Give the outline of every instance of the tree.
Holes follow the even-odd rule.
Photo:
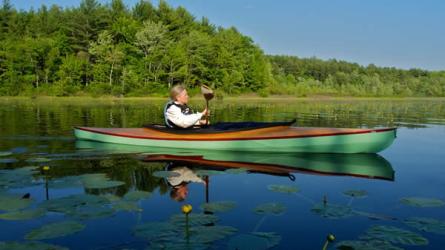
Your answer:
[[[103,31],[99,36],[97,42],[91,43],[89,52],[93,55],[97,57],[99,62],[107,64],[110,66],[109,73],[109,85],[112,86],[113,80],[113,71],[120,66],[124,56],[122,50],[119,45],[114,45],[112,37],[109,31]]]
[[[159,73],[163,67],[163,63],[162,58],[165,54],[166,48],[171,42],[167,35],[167,29],[161,22],[155,23],[151,21],[145,21],[142,29],[136,33],[136,38],[135,45],[143,52],[144,56],[144,68],[148,73],[147,77],[145,77],[146,84],[150,78],[153,77],[153,79],[156,83],[158,81]]]

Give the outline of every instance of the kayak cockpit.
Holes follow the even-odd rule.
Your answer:
[[[222,122],[207,126],[201,126],[186,128],[170,128],[164,125],[152,124],[147,124],[142,127],[166,133],[179,134],[205,134],[222,133],[244,131],[259,129],[278,127],[289,127],[297,121],[295,119],[288,122]]]

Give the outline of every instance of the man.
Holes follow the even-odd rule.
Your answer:
[[[174,128],[188,128],[194,126],[206,125],[206,121],[202,119],[202,118],[210,113],[206,107],[202,112],[194,113],[193,114],[193,110],[189,107],[187,105],[189,98],[187,91],[183,85],[176,85],[171,89],[170,94],[170,101],[166,105],[164,109],[164,113],[165,123],[167,127]]]

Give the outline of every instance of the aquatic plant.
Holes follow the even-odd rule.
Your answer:
[[[323,203],[317,203],[312,207],[311,211],[316,214],[326,218],[333,219],[335,219],[346,218],[354,215],[354,212],[352,208],[348,206],[330,203],[325,204]]]
[[[412,218],[405,219],[403,222],[407,225],[415,228],[421,231],[428,232],[445,235],[445,221],[439,220],[433,218],[417,217],[410,217]]]
[[[39,208],[35,209],[28,209],[24,210],[14,211],[7,213],[0,214],[0,219],[5,220],[26,220],[33,219],[44,216],[46,214],[46,210],[42,208]]]
[[[151,193],[146,191],[141,191],[137,190],[135,191],[131,191],[125,194],[123,198],[124,200],[129,201],[137,201],[142,199],[146,199],[150,197],[151,195]]]
[[[26,207],[30,206],[33,201],[32,199],[24,199],[23,200],[22,195],[16,194],[4,193],[0,193],[0,210],[9,211],[14,211],[26,208]]]
[[[232,209],[236,206],[236,203],[232,201],[216,201],[218,202],[205,203],[200,206],[202,210],[210,212],[226,212]]]
[[[371,240],[369,241],[342,241],[336,244],[336,249],[343,250],[378,250],[382,249],[387,250],[403,250],[403,248],[397,247],[386,241],[378,240]]]
[[[24,242],[10,241],[8,242],[0,242],[0,250],[25,250],[29,249],[36,250],[68,250],[68,248],[51,244],[44,243],[42,242],[30,241]]]
[[[283,185],[279,185],[271,184],[273,185],[268,185],[268,190],[275,192],[283,193],[287,193],[289,194],[298,192],[300,190],[295,186]]]
[[[178,227],[183,227],[188,223],[189,226],[200,226],[215,223],[218,221],[218,217],[214,215],[206,214],[195,214],[193,213],[188,215],[188,221],[187,223],[186,221],[186,217],[182,214],[176,214],[170,217],[170,223]]]
[[[106,174],[101,173],[97,173],[95,174],[89,174],[81,175],[81,180],[85,188],[90,189],[98,189],[111,188],[123,185],[125,184],[125,182],[119,181],[114,181],[109,179],[106,175]]]
[[[144,211],[143,210],[143,209],[139,207],[138,203],[134,201],[128,201],[122,200],[112,204],[112,208],[118,211],[138,212]]]
[[[429,245],[429,240],[420,235],[416,233],[396,227],[391,226],[387,226],[377,225],[378,226],[373,226],[366,231],[365,235],[361,236],[360,239],[369,240],[375,240],[375,239],[383,241],[387,241],[395,244],[412,245],[416,246]]]
[[[432,198],[412,197],[401,198],[400,201],[401,203],[409,206],[420,207],[441,207],[445,205],[445,202],[439,199]]]
[[[25,239],[30,240],[36,240],[49,239],[61,237],[76,233],[83,230],[86,226],[76,221],[64,221],[62,222],[58,222],[45,225],[37,229],[35,229],[28,233],[25,237]]]
[[[283,214],[286,210],[286,207],[282,204],[273,202],[271,203],[265,203],[257,206],[254,210],[254,213],[266,215],[264,214],[271,215],[279,215]]]
[[[227,245],[227,249],[234,250],[251,250],[249,249],[262,250],[269,249],[279,244],[281,240],[281,236],[273,232],[255,232],[248,234],[240,234],[233,237],[229,240]]]
[[[45,201],[40,204],[40,207],[44,208],[49,211],[65,213],[70,212],[80,206],[85,206],[89,205],[91,206],[98,205],[102,205],[109,204],[109,201],[103,197],[99,196],[84,194],[75,194],[77,195],[72,195],[55,199]]]
[[[200,169],[201,170],[197,170],[196,173],[199,176],[204,177],[202,176],[207,176],[220,175],[225,174],[225,171],[210,170]]]

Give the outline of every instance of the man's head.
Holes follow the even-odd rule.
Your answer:
[[[181,183],[181,184],[172,188],[170,192],[170,197],[174,200],[179,202],[185,200],[188,194],[188,190],[187,183]]]
[[[171,100],[176,101],[182,104],[187,104],[188,102],[189,97],[187,91],[183,85],[176,85],[172,87],[170,91],[170,96]]]

